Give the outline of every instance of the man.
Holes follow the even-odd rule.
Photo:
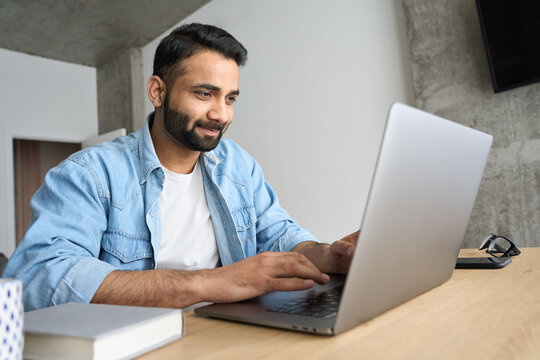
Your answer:
[[[245,63],[248,53],[241,44],[224,30],[209,25],[189,24],[176,29],[160,43],[155,55],[154,72],[147,85],[148,95],[156,110],[149,115],[145,126],[137,132],[74,154],[48,173],[44,183],[32,200],[33,220],[23,240],[9,261],[4,276],[23,279],[25,309],[30,310],[71,301],[183,308],[202,301],[229,302],[242,300],[275,290],[301,290],[329,280],[327,273],[347,272],[358,233],[329,245],[319,244],[312,235],[297,225],[279,205],[276,196],[264,179],[258,164],[231,140],[219,141],[232,120],[234,103],[239,95],[239,67]]]

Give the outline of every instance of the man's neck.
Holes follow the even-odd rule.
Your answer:
[[[150,132],[155,151],[161,164],[169,170],[177,173],[188,174],[192,172],[200,155],[200,152],[189,149],[176,141],[164,128],[162,114],[161,112],[156,111]]]

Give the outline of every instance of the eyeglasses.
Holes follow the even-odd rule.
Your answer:
[[[497,235],[491,233],[482,243],[479,250],[483,250],[486,249],[486,252],[495,257],[504,257],[517,256],[522,252],[518,248],[512,241],[505,237]]]

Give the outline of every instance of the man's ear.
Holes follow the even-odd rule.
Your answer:
[[[165,84],[161,78],[157,75],[153,75],[147,82],[147,94],[152,104],[157,108],[163,106],[164,100],[166,93],[166,88]]]

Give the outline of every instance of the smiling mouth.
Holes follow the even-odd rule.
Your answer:
[[[219,134],[220,132],[221,131],[217,129],[213,129],[198,125],[198,128],[202,130],[203,133],[209,136],[215,136]]]

